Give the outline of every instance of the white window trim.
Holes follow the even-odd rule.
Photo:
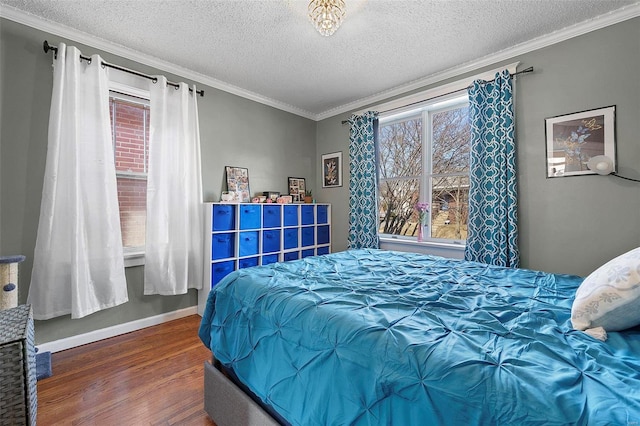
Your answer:
[[[143,247],[124,247],[124,264],[125,268],[130,267],[141,266],[145,264],[145,251]]]
[[[143,79],[123,72],[111,73],[110,71],[109,78],[109,90],[112,91],[117,92],[137,98],[144,99],[148,101],[150,97],[150,91],[142,87],[148,87],[148,80]]]
[[[463,259],[466,245],[462,242],[456,243],[432,241],[422,242],[418,242],[414,239],[409,239],[386,236],[384,237],[380,236],[380,248],[383,249],[407,252],[414,252],[435,255],[450,258]]]
[[[406,119],[419,118],[424,123],[431,123],[432,114],[468,106],[468,96],[464,94],[452,94],[437,100],[427,101],[422,105],[409,105],[407,109],[379,119],[380,126],[395,123]],[[431,169],[432,165],[432,125],[424,126],[424,130],[427,134],[423,142],[423,164],[429,172],[424,172],[418,176],[402,177],[418,179],[422,182],[426,181],[428,185],[421,185],[420,199],[433,206],[432,193],[432,180],[434,176]],[[428,237],[425,241],[418,242],[411,236],[386,234],[378,232],[379,240],[394,245],[408,243],[412,245],[423,246],[430,246],[440,248],[447,247],[451,249],[464,248],[467,240],[458,240]],[[451,176],[459,176],[459,173],[452,173]]]
[[[130,102],[139,103],[145,105],[149,105],[150,93],[148,89],[143,89],[148,86],[148,80],[122,72],[110,72],[109,77],[110,78],[108,90],[116,93],[109,93],[112,97]],[[131,267],[142,266],[145,264],[145,247],[124,247],[123,250],[125,268]],[[129,174],[125,172],[120,172],[118,176],[127,176],[135,179],[135,174]]]

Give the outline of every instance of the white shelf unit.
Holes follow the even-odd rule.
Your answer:
[[[295,260],[310,256],[327,254],[331,252],[331,205],[322,203],[306,204],[204,203],[206,227],[203,287],[198,296],[198,312],[202,315],[210,289],[233,270],[279,262]]]

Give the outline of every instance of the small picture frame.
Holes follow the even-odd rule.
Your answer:
[[[322,176],[323,188],[327,188],[342,187],[342,151],[322,155]]]
[[[232,197],[231,202],[250,202],[251,200],[250,194],[248,169],[239,167],[227,166],[225,168],[226,174],[227,190]]]
[[[289,194],[292,198],[292,202],[302,202],[304,199],[306,188],[305,179],[296,177],[288,177],[288,188]]]
[[[266,198],[271,200],[271,202],[276,202],[280,194],[279,192],[271,191],[264,191],[263,194]]]
[[[546,149],[546,158],[547,178],[597,174],[586,166],[590,158],[599,155],[605,155],[613,160],[613,170],[615,171],[616,150],[615,143],[615,106],[600,108],[553,117],[545,119]]]

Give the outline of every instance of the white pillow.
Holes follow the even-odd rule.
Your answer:
[[[571,321],[575,329],[580,330],[602,327],[607,331],[617,331],[632,327],[640,324],[640,246],[608,262],[589,275],[578,288],[572,307]]]

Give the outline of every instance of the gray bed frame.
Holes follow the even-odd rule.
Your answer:
[[[217,426],[276,426],[281,424],[267,413],[262,407],[243,391],[224,373],[216,367],[217,363],[214,357],[211,362],[205,362],[204,367],[204,409]]]

